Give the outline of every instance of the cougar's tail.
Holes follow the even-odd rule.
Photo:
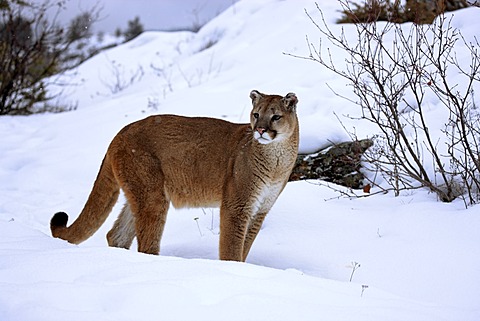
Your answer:
[[[63,239],[71,243],[78,244],[84,241],[93,235],[97,231],[107,218],[118,198],[120,187],[114,175],[111,163],[107,154],[103,161],[92,190],[84,207],[78,218],[73,222],[71,226],[67,227],[68,215],[63,212],[56,213],[52,218],[50,222],[51,231],[53,236],[59,238]]]

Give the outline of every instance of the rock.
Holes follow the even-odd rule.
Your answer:
[[[373,141],[368,139],[349,142],[345,142],[331,146],[325,149],[312,154],[299,154],[294,168],[291,174],[289,181],[293,181],[311,179],[319,179],[352,188],[358,189],[364,187],[364,177],[360,170],[361,168],[361,158],[367,149],[373,145]]]

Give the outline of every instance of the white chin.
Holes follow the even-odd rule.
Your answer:
[[[266,138],[257,133],[254,133],[254,138],[261,144],[266,144],[264,145],[271,143],[272,141],[273,140],[269,138],[271,137]]]
[[[260,138],[256,140],[261,144],[265,144],[264,145],[268,144],[272,142],[272,140],[263,138]]]

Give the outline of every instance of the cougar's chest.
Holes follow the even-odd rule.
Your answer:
[[[284,182],[277,182],[268,184],[262,184],[261,186],[257,186],[256,191],[253,196],[252,213],[253,216],[259,213],[264,212],[268,212],[275,202],[278,197],[284,186]]]
[[[276,181],[284,182],[287,180],[295,163],[297,155],[297,150],[288,145],[286,146],[281,145],[277,146],[273,146],[270,148],[263,150],[260,154],[256,159],[258,166],[255,166],[263,172],[263,176],[267,178],[265,182],[268,184],[275,184]]]

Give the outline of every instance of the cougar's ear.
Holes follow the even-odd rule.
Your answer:
[[[297,98],[295,93],[289,92],[283,99],[285,106],[288,109],[296,110],[295,109],[298,102],[298,98]]]
[[[250,93],[250,97],[252,100],[252,104],[255,105],[263,96],[264,95],[260,93],[260,92],[256,90],[252,90]]]

